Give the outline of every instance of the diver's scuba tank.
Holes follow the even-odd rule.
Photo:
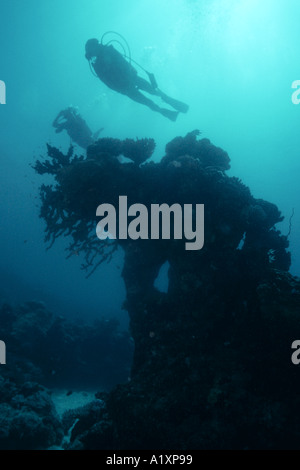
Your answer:
[[[121,34],[114,31],[106,31],[108,32],[104,33],[101,39],[101,44],[106,46],[108,46],[112,44],[113,43],[117,43],[122,48],[124,57],[129,60],[129,64],[132,61],[131,56],[131,51],[128,43],[124,37]],[[123,45],[120,40],[116,39],[112,39],[106,43],[104,44],[104,38],[108,35],[109,35],[112,34],[119,37],[123,42]]]
[[[110,44],[117,43],[122,49],[124,58],[131,64],[132,62],[136,65],[142,70],[146,73],[153,88],[155,89],[159,88],[155,77],[154,74],[149,72],[133,59],[132,59],[131,55],[131,51],[129,45],[127,41],[121,34],[114,31],[106,31],[108,32],[104,33],[101,39],[101,44],[107,46],[112,45]],[[106,43],[103,42],[104,38],[110,34],[112,34],[118,36],[123,42],[123,43],[118,39],[112,39]]]

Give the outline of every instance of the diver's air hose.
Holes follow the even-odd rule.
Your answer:
[[[120,37],[127,47],[128,55],[125,53],[125,57],[126,55],[128,57],[130,62],[131,62],[131,51],[128,43],[126,39],[121,34],[114,31],[106,31],[108,32],[104,33],[101,39],[101,44],[103,44],[103,40],[106,35],[110,34],[114,34]],[[111,44],[113,42],[117,42],[121,45],[120,41],[115,40],[111,40],[107,45]],[[125,49],[123,45],[122,46],[122,47],[124,51],[125,52]]]

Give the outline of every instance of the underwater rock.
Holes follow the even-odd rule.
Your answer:
[[[51,446],[59,444],[63,435],[63,431],[50,396],[45,389],[36,383],[24,383],[24,385],[18,385],[0,377],[0,449],[5,450],[44,450]]]
[[[89,449],[94,450],[100,449],[105,450],[113,449],[117,446],[117,442],[115,438],[113,424],[108,415],[105,401],[107,396],[103,393],[98,396],[104,399],[97,399],[94,401],[83,407],[68,411],[64,415],[62,421],[66,435],[69,429],[71,429],[71,433],[69,441],[66,447],[67,450],[83,450],[87,441],[88,441]]]

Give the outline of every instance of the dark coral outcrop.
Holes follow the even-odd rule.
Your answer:
[[[130,381],[115,388],[105,399],[110,445],[120,449],[246,449],[299,448],[300,432],[298,421],[300,374],[291,361],[291,345],[300,333],[300,281],[289,274],[290,260],[287,237],[283,236],[275,226],[283,218],[275,205],[253,197],[249,189],[237,178],[225,175],[230,163],[227,153],[211,144],[208,139],[199,139],[199,130],[178,138],[167,144],[166,155],[160,163],[143,165],[121,164],[107,145],[105,158],[97,154],[97,147],[93,146],[88,153],[93,159],[70,162],[57,170],[55,186],[41,188],[42,202],[41,215],[46,223],[47,239],[52,240],[63,234],[71,237],[71,249],[81,252],[96,264],[102,261],[112,246],[96,239],[96,207],[103,202],[118,205],[118,195],[128,195],[128,203],[205,204],[205,246],[200,252],[189,252],[184,250],[184,240],[126,240],[114,242],[125,250],[125,262],[122,274],[126,285],[127,295],[125,306],[129,313],[131,333],[136,344]],[[103,447],[105,441],[100,417],[97,428],[91,414],[83,427],[77,425],[76,440],[84,449]],[[168,293],[162,293],[155,289],[154,282],[162,266],[167,260],[170,266]]]
[[[102,159],[123,156],[131,160],[136,164],[139,165],[143,163],[151,157],[155,149],[156,145],[154,139],[126,139],[122,141],[118,139],[108,138],[101,138],[94,144],[88,148],[87,157],[89,159],[95,159],[98,161]]]

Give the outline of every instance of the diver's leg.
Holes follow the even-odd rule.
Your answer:
[[[99,135],[104,129],[105,128],[100,128],[99,130],[95,132],[92,136],[93,140],[96,141],[98,139]]]
[[[174,99],[170,97],[161,91],[162,90],[157,89],[157,92],[158,94],[164,102],[168,104],[178,111],[183,113],[187,113],[189,109],[189,106],[186,104],[180,101]]]
[[[185,113],[189,110],[189,106],[186,104],[180,101],[174,99],[170,97],[157,88],[154,88],[149,82],[142,78],[138,76],[137,76],[136,80],[136,84],[137,88],[142,90],[150,94],[161,97],[163,101],[171,106],[175,109],[180,112]]]
[[[146,80],[138,76],[137,75],[135,82],[137,88],[142,90],[148,93],[153,95],[160,96],[160,92],[155,88]]]
[[[173,121],[176,121],[179,112],[161,108],[157,105],[151,100],[146,97],[136,89],[128,93],[127,94],[128,97],[135,101],[148,107],[152,110],[156,112],[158,112],[169,119]]]

